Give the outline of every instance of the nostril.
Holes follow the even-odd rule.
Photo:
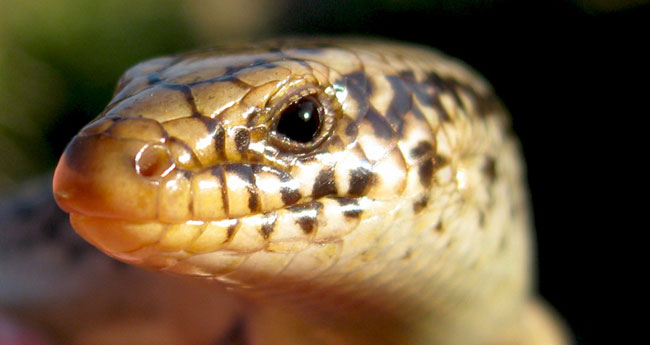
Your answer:
[[[166,147],[161,145],[146,145],[136,154],[135,161],[135,168],[137,173],[143,177],[152,178],[158,178],[163,177],[173,170],[175,166]]]

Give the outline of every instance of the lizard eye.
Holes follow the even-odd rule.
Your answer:
[[[318,94],[307,94],[287,102],[275,112],[274,118],[274,122],[271,128],[270,135],[271,141],[282,150],[294,152],[306,152],[318,146],[327,138],[333,127],[334,117],[330,102],[327,96]]]
[[[276,133],[298,143],[308,143],[317,136],[321,128],[321,107],[318,101],[313,96],[307,96],[291,104],[280,113],[276,129]]]

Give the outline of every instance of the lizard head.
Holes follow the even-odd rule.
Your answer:
[[[380,76],[398,74],[388,64],[364,67],[362,58],[346,49],[294,43],[277,44],[272,50],[262,46],[229,51],[204,51],[146,61],[131,68],[120,79],[113,99],[99,117],[81,130],[68,145],[55,171],[54,193],[60,206],[71,214],[72,225],[82,236],[110,255],[130,263],[187,274],[215,276],[227,268],[191,263],[202,258],[226,253],[238,263],[237,253],[294,251],[315,244],[327,247],[357,227],[364,218],[379,221],[391,215],[380,207],[368,205],[395,199],[405,192],[416,193],[431,183],[434,142],[428,122],[411,109],[411,95],[394,94],[378,98],[371,83],[380,88],[395,82]],[[396,109],[402,113],[390,115]]]

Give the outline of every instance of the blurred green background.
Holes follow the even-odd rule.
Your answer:
[[[649,59],[641,52],[648,42],[649,5],[642,0],[507,1],[487,0],[355,0],[222,0],[218,1],[200,0],[0,0],[0,195],[20,185],[24,179],[51,171],[69,139],[104,108],[122,71],[141,60],[203,46],[292,34],[318,33],[376,35],[417,42],[439,48],[470,63],[487,77],[512,113],[515,132],[520,136],[527,163],[538,238],[540,292],[567,318],[579,344],[593,344],[600,338],[602,307],[602,272],[614,265],[599,248],[611,246],[598,232],[619,227],[618,220],[595,216],[614,213],[603,200],[622,200],[610,195],[608,168],[623,150],[615,149],[617,116],[640,113],[638,108],[628,113],[622,108],[635,98],[627,91],[627,77],[636,75]]]
[[[88,121],[98,114],[109,100],[113,88],[121,72],[138,61],[152,56],[177,52],[199,46],[235,40],[241,40],[273,32],[274,13],[278,8],[275,1],[261,0],[246,1],[110,0],[43,0],[35,1],[13,0],[0,0],[0,192],[17,184],[24,178],[52,169],[65,143],[79,128],[80,124]]]

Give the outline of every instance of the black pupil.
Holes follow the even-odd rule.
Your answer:
[[[281,114],[276,130],[277,132],[294,141],[302,143],[306,143],[310,141],[317,135],[320,125],[320,117],[318,111],[318,104],[316,100],[311,97],[306,97],[288,106]]]

